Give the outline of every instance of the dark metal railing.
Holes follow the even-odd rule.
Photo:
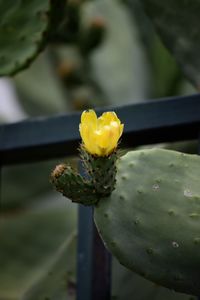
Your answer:
[[[134,147],[139,145],[186,140],[198,139],[200,126],[200,94],[190,96],[178,97],[145,102],[147,103],[97,109],[99,113],[106,110],[114,110],[118,115],[125,127],[121,146]],[[73,114],[53,117],[48,117],[31,119],[16,123],[3,125],[0,126],[0,156],[1,166],[18,163],[30,162],[47,159],[55,158],[77,154],[77,149],[80,142],[78,128],[80,117],[80,113],[71,113]],[[111,288],[111,258],[100,239],[93,223],[92,214],[92,208],[79,206],[79,224],[77,265],[78,271],[77,300],[110,300]]]

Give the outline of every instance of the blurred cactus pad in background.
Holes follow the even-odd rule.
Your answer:
[[[200,89],[200,35],[199,0],[182,1],[138,0],[28,0],[5,1],[0,0],[0,109],[0,119],[2,123],[17,121],[29,117],[47,116],[85,110],[89,108],[102,107],[144,102],[154,98],[195,93]],[[104,166],[103,173],[109,175],[114,172],[109,185],[104,184],[104,195],[100,194],[94,199],[94,190],[102,191],[101,182],[92,181],[92,185],[88,184],[88,204],[95,204],[94,215],[98,229],[107,246],[114,255],[112,267],[112,298],[118,300],[132,299],[133,295],[135,300],[184,300],[197,299],[195,295],[199,294],[199,223],[199,188],[198,184],[199,160],[197,156],[178,154],[176,150],[187,153],[196,153],[197,142],[186,142],[158,145],[162,149],[138,150],[121,157],[120,153],[113,152],[109,162],[105,159],[93,160],[91,171],[99,178],[99,167]],[[56,160],[45,162],[2,168],[0,246],[0,300],[74,300],[76,296],[76,254],[77,232],[77,206],[53,191],[49,181],[49,174],[60,161]],[[68,179],[77,167],[79,159],[78,155],[73,157],[63,158]],[[82,157],[87,168],[94,156],[82,151]],[[79,185],[86,182],[72,181]],[[77,200],[72,188],[71,195]],[[163,150],[164,148],[172,149],[176,151]]]

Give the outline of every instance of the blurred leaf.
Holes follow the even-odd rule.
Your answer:
[[[42,0],[22,1],[18,0],[14,1],[8,1],[0,0],[0,12],[1,16],[0,37],[0,75],[11,75],[28,66],[43,46],[43,41],[45,37],[45,33],[48,29],[50,18],[49,20],[48,14],[50,10],[50,1],[46,0]]]
[[[150,53],[151,54],[152,74],[152,82],[153,98],[160,98],[170,96],[174,96],[179,94],[179,90],[181,82],[183,81],[183,77],[176,63],[176,62],[167,50],[160,41],[159,37],[154,36],[152,39],[151,44],[152,45]]]
[[[69,255],[68,259],[69,269],[67,266],[68,247],[69,243],[68,239],[71,232],[75,229],[76,219],[76,207],[70,204],[66,205],[66,201],[59,200],[60,198],[54,198],[55,202],[50,205],[42,205],[38,206],[33,209],[16,214],[7,214],[1,215],[1,222],[0,233],[1,237],[0,256],[0,300],[11,300],[31,299],[32,293],[36,294],[35,300],[42,299],[37,295],[37,291],[53,293],[59,292],[59,287],[64,288],[64,292],[67,293],[67,275],[62,273],[71,270],[71,259]],[[48,292],[45,290],[46,280],[51,282],[51,287]],[[61,267],[60,259],[63,263],[64,256],[66,259],[66,264]],[[58,277],[62,285],[57,286]],[[55,282],[51,281],[51,271]],[[62,284],[65,279],[66,285]]]
[[[39,115],[48,115],[60,112],[70,111],[70,106],[67,100],[67,96],[63,89],[63,88],[52,65],[51,59],[50,59],[48,51],[44,51],[35,61],[30,68],[19,74],[14,78],[15,83],[17,91],[19,95],[21,104],[22,104],[25,110],[30,116]]]
[[[56,45],[50,48],[37,59],[29,69],[16,76],[15,81],[20,100],[26,112],[30,115],[38,115],[51,114],[55,112],[62,112],[89,107],[111,104],[130,103],[144,101],[147,97],[149,90],[149,68],[144,47],[140,39],[139,32],[135,20],[132,19],[126,6],[118,1],[112,0],[108,1],[103,0],[87,2],[82,5],[81,16],[83,32],[94,20],[105,19],[105,33],[101,44],[86,58],[81,56],[80,52],[77,45],[72,46],[66,45]],[[64,66],[65,72],[70,73],[71,69],[75,68],[75,76],[81,69],[80,78],[76,76],[81,82],[76,82],[76,86],[70,86],[65,79],[63,83],[59,73],[60,67]],[[53,57],[52,53],[56,54],[61,53],[57,58]]]
[[[2,197],[1,204],[1,210],[23,209],[28,208],[32,205],[41,202],[41,197],[45,201],[44,196],[49,197],[49,192],[51,192],[52,197],[54,196],[53,192],[53,188],[49,181],[50,173],[53,168],[58,160],[47,162],[39,162],[32,164],[26,164],[10,166],[4,167],[2,173],[2,189],[1,193]]]
[[[143,101],[147,98],[149,87],[149,68],[143,46],[140,40],[136,24],[131,18],[128,10],[126,6],[118,1],[112,0],[108,1],[103,0],[90,2],[84,6],[85,22],[95,17],[103,17],[105,20],[106,32],[104,40],[101,46],[91,54],[93,78],[94,77],[105,93],[107,97],[107,104],[133,103]]]
[[[198,89],[200,85],[200,60],[199,56],[200,48],[200,33],[199,29],[200,23],[199,13],[200,9],[200,0],[171,0],[167,1],[153,0],[142,0],[144,7],[146,12],[152,20],[157,31],[167,48],[171,51],[182,68],[185,74],[193,83]]]
[[[58,300],[75,300],[76,292],[76,279],[75,275],[76,265],[76,233],[72,232],[68,238],[67,238],[52,258],[47,267],[41,280],[37,280],[36,284],[31,289],[25,297],[26,300],[41,300],[45,299]]]

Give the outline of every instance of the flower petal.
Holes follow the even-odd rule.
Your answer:
[[[122,134],[124,129],[124,124],[120,124],[120,132],[119,136],[120,138]]]
[[[100,119],[102,125],[108,125],[113,121],[115,121],[120,123],[120,121],[117,116],[115,112],[107,112],[103,113],[101,117],[97,119]]]
[[[96,128],[97,124],[97,116],[94,110],[90,109],[91,110],[86,110],[82,113],[81,118],[81,124],[88,124],[86,125],[91,126],[92,129],[93,127]]]
[[[109,131],[110,127],[109,126],[105,126],[100,130],[96,131],[96,133],[97,143],[100,148],[107,148],[109,143],[109,139],[110,129]]]
[[[106,112],[102,114],[98,119],[94,110],[92,110],[82,112],[81,120],[81,124],[79,126],[80,134],[82,138],[84,146],[89,153],[100,156],[106,156],[110,154],[117,146],[118,141],[123,131],[124,126],[120,121],[115,113],[116,112]]]

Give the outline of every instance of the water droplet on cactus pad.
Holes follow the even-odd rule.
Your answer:
[[[159,190],[160,187],[157,183],[153,185],[152,188],[154,190]]]
[[[175,240],[174,242],[173,240],[172,245],[174,248],[178,248],[179,246],[179,245]]]
[[[193,196],[191,191],[189,189],[185,189],[184,192],[184,196],[188,197],[192,197]]]

